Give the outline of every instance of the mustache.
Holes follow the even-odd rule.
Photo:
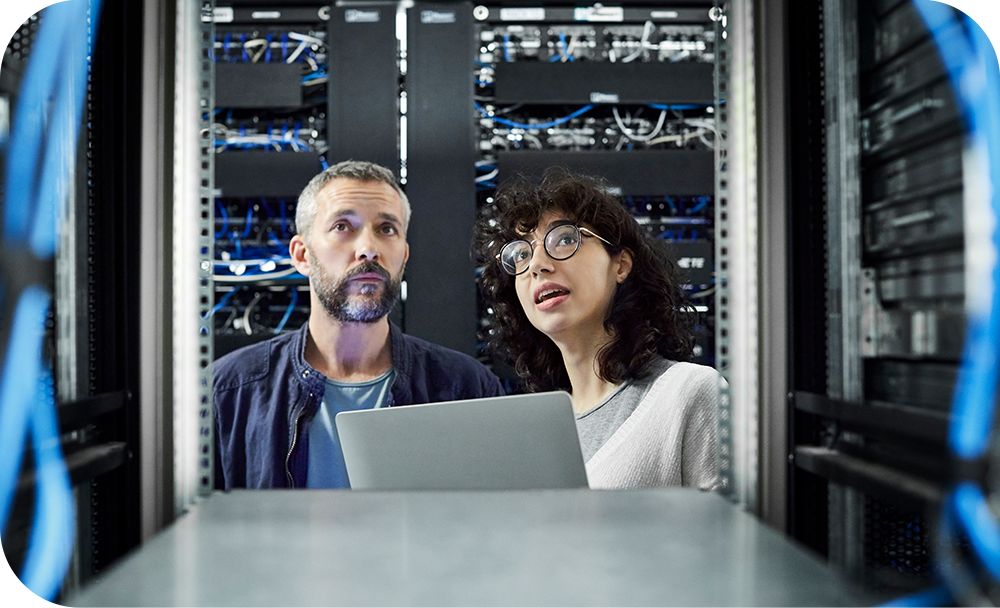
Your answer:
[[[377,274],[387,283],[391,282],[391,277],[388,271],[379,264],[371,261],[366,261],[345,274],[341,282],[345,283],[355,277],[364,274]]]

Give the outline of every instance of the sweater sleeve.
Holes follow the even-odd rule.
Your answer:
[[[688,402],[684,404],[684,426],[682,438],[682,485],[696,487],[702,490],[716,490],[721,488],[721,478],[719,470],[718,411],[720,401],[719,394],[722,389],[727,386],[725,379],[714,369],[700,366],[698,373],[691,377],[690,397]]]

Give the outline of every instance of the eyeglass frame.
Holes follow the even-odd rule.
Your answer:
[[[555,261],[563,261],[571,258],[579,251],[582,240],[578,242],[577,246],[573,252],[564,258],[556,258],[549,252],[545,245],[546,240],[551,232],[557,229],[572,226],[577,232],[583,236],[595,237],[610,247],[615,248],[616,246],[606,239],[588,228],[571,223],[563,223],[555,225],[548,229],[541,239],[536,239],[529,241],[525,239],[516,239],[509,241],[502,246],[499,253],[494,256],[505,273],[511,276],[518,276],[527,271],[530,266],[530,262],[534,255],[535,247],[537,243],[541,240],[545,254]],[[509,272],[501,259],[502,252],[510,245],[518,242],[523,242],[528,245],[531,255],[528,259],[529,264],[521,271],[516,273]]]

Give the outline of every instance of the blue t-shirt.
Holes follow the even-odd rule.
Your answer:
[[[378,408],[384,405],[395,370],[391,369],[384,374],[372,380],[359,383],[349,383],[326,380],[324,398],[308,430],[309,444],[308,451],[307,488],[350,488],[342,450],[335,426],[335,417],[338,412]]]

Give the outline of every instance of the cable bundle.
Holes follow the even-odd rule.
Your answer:
[[[7,155],[6,198],[4,207],[1,300],[4,322],[0,327],[3,362],[0,378],[0,525],[5,525],[10,514],[23,448],[30,434],[36,474],[36,512],[21,578],[27,587],[43,598],[53,599],[60,589],[74,546],[75,510],[69,478],[61,452],[51,372],[42,359],[41,341],[51,296],[45,284],[56,248],[57,211],[73,186],[67,169],[75,164],[92,36],[87,32],[88,17],[96,22],[101,0],[72,0],[46,10],[21,89]]]
[[[970,277],[967,288],[983,290],[969,298],[967,334],[962,363],[954,396],[948,443],[955,462],[955,475],[941,511],[935,536],[936,564],[944,585],[926,592],[898,600],[888,605],[941,605],[955,600],[975,605],[983,605],[991,601],[980,591],[984,577],[994,586],[1000,581],[1000,525],[990,507],[982,473],[989,456],[990,439],[994,425],[998,364],[1000,360],[1000,267],[996,260],[996,252],[1000,250],[1000,234],[995,223],[1000,216],[1000,111],[1000,72],[994,52],[987,38],[975,22],[965,16],[964,30],[951,8],[930,0],[916,0],[915,5],[928,25],[953,83],[969,128],[970,146],[985,158],[989,168],[986,191],[972,192],[970,198],[989,197],[990,243],[972,252],[986,254],[992,263],[989,277]],[[966,538],[978,563],[972,564],[955,548],[961,538]]]

